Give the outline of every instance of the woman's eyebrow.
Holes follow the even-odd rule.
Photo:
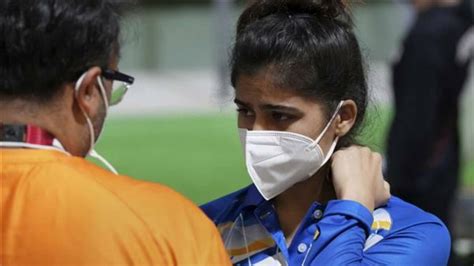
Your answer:
[[[262,110],[280,111],[284,111],[301,114],[303,112],[297,108],[283,105],[265,104],[264,104],[260,106]]]
[[[250,105],[246,103],[236,98],[235,97],[234,102],[235,104],[247,107]]]
[[[303,114],[303,112],[299,109],[294,107],[282,105],[272,104],[263,104],[259,106],[262,110],[269,111],[283,111],[290,112],[296,114]],[[243,102],[243,101],[236,98],[235,97],[234,102],[235,104],[246,107],[247,109],[250,105],[247,103]]]

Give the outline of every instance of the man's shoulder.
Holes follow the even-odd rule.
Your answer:
[[[180,193],[169,187],[159,183],[140,180],[124,175],[116,175],[105,170],[99,170],[100,174],[92,177],[106,190],[125,206],[144,221],[152,226],[178,226],[183,223],[196,225],[203,228],[211,224],[199,208],[190,200]]]
[[[143,261],[144,257],[158,264],[168,264],[177,259],[184,264],[208,257],[210,247],[218,246],[220,238],[214,225],[195,204],[174,190],[161,184],[137,180],[123,175],[116,175],[81,158],[59,155],[26,163],[21,167],[11,166],[11,179],[21,180],[24,185],[14,187],[16,193],[8,193],[22,200],[34,201],[34,204],[24,204],[25,219],[29,227],[34,228],[37,221],[41,221],[41,226],[54,226],[58,229],[51,233],[51,241],[58,247],[64,236],[78,239],[75,243],[78,250],[88,250],[87,258],[80,258],[85,260],[99,256],[120,260],[123,253],[131,261]],[[38,213],[30,210],[41,210],[41,219],[37,219]],[[39,236],[44,230],[32,232]],[[109,243],[106,247],[102,243]],[[61,250],[67,249],[67,245]]]
[[[110,206],[114,206],[114,210],[120,209],[123,215],[134,216],[152,228],[158,228],[164,226],[179,226],[179,224],[194,224],[203,228],[212,225],[199,208],[192,202],[181,194],[166,186],[158,183],[139,180],[125,175],[117,175],[98,166],[84,159],[71,157],[61,162],[57,162],[46,167],[45,171],[55,171],[61,180],[57,180],[55,186],[74,196],[84,205],[93,204],[95,209],[103,209],[104,212],[110,212]]]
[[[117,196],[120,195],[127,198],[132,197],[146,200],[157,201],[177,200],[178,201],[189,202],[182,195],[167,186],[154,182],[144,181],[125,175],[115,174],[105,169],[100,167],[89,161],[78,157],[71,157],[64,161],[55,163],[49,166],[52,169],[59,175],[66,174],[67,172],[67,181],[78,180],[76,181],[82,183],[86,186],[94,186],[101,187],[104,192],[108,192]]]

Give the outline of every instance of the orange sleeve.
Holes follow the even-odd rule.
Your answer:
[[[221,237],[216,228],[212,232],[209,242],[209,246],[204,250],[203,259],[205,260],[202,265],[232,265],[230,261],[229,256],[227,252],[224,247]]]

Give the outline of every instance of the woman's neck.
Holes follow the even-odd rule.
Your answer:
[[[329,173],[329,168],[325,167],[313,176],[305,181],[298,183],[286,191],[281,194],[272,201],[274,205],[279,218],[280,225],[286,237],[292,235],[304,217],[311,205],[316,202],[324,204],[330,200],[335,198],[335,194],[334,189],[330,181],[326,178]]]

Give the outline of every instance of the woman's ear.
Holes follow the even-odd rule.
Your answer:
[[[337,136],[341,137],[347,134],[351,129],[354,125],[357,117],[357,112],[358,112],[356,103],[352,100],[346,100],[341,107],[337,116],[335,124],[336,128],[335,132]]]

